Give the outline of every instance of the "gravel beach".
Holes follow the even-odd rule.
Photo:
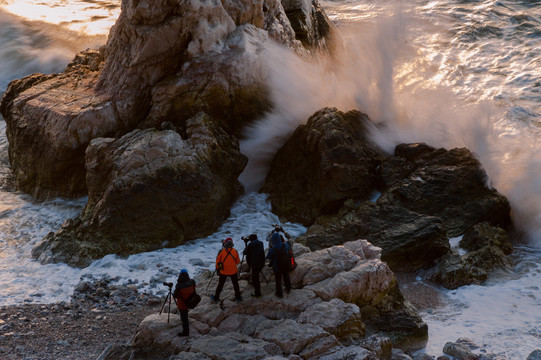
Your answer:
[[[159,312],[163,303],[163,299],[138,293],[135,286],[111,285],[107,279],[94,282],[81,282],[77,287],[70,301],[51,304],[34,304],[0,307],[0,360],[7,360],[95,360],[109,344],[124,344],[130,341],[141,321],[151,313]],[[178,320],[178,316],[171,314],[171,319]]]

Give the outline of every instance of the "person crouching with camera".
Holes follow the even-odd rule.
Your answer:
[[[195,281],[189,277],[188,271],[186,269],[182,269],[179,274],[178,280],[173,293],[173,296],[176,300],[177,307],[179,310],[182,323],[183,331],[182,333],[178,333],[178,336],[189,336],[189,328],[188,307],[185,299],[188,299],[189,296],[195,292]]]

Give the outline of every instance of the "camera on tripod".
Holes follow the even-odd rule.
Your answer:
[[[169,320],[171,309],[171,301],[173,296],[172,293],[172,289],[173,283],[171,282],[163,282],[163,285],[168,287],[169,289],[168,293],[162,306],[161,310],[159,311],[159,315],[161,315],[167,302],[169,302],[168,313],[168,317],[167,321],[169,324]]]

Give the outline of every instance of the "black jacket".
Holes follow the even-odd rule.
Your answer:
[[[248,265],[255,269],[262,269],[265,264],[265,255],[263,243],[259,239],[254,239],[249,242],[244,251]]]

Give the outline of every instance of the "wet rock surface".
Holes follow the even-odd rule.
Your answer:
[[[398,207],[382,205],[377,203],[365,202],[358,204],[349,200],[337,215],[332,216],[320,217],[315,224],[310,227],[306,233],[298,237],[297,241],[315,249],[322,248],[360,237],[365,238],[375,245],[382,248],[382,259],[387,262],[394,271],[414,271],[433,266],[438,259],[449,252],[450,248],[442,222],[439,218],[420,214]]]
[[[473,284],[482,284],[487,278],[489,273],[496,269],[511,269],[513,262],[509,255],[512,251],[513,246],[506,231],[500,228],[494,227],[487,223],[480,223],[467,230],[459,244],[461,248],[467,251],[465,254],[460,254],[454,251],[442,258],[436,267],[429,272],[429,278],[449,289],[455,289],[461,286]]]
[[[439,263],[441,267],[431,279],[450,288],[472,283],[482,283],[490,271],[511,265],[507,255],[513,250],[507,231],[512,231],[509,203],[506,198],[486,185],[487,177],[484,170],[468,149],[437,149],[422,143],[397,145],[394,156],[385,157],[372,149],[369,155],[365,152],[358,152],[354,138],[361,142],[363,150],[371,149],[362,139],[369,122],[368,118],[349,118],[335,109],[324,109],[315,114],[306,125],[301,125],[275,157],[262,191],[268,192],[274,210],[285,219],[312,224],[296,241],[316,250],[360,238],[364,238],[382,249],[382,258],[394,271],[409,272],[430,268]],[[464,235],[463,246],[471,250],[469,254],[463,257],[451,252],[448,237]],[[358,127],[344,136],[343,127],[347,128],[353,122]],[[379,189],[380,193],[377,199],[367,200],[368,195]],[[354,158],[354,167],[340,161],[350,158]],[[317,127],[318,120],[324,121],[323,126]],[[288,193],[289,184],[294,191]]]
[[[437,149],[425,144],[400,144],[395,149],[395,155],[382,163],[382,178],[384,185],[383,192],[377,203],[393,204],[426,215],[439,217],[444,222],[448,237],[459,236],[472,226],[485,221],[495,226],[507,228],[511,225],[510,208],[508,200],[494,189],[487,186],[487,175],[479,162],[467,148],[444,149]]]

